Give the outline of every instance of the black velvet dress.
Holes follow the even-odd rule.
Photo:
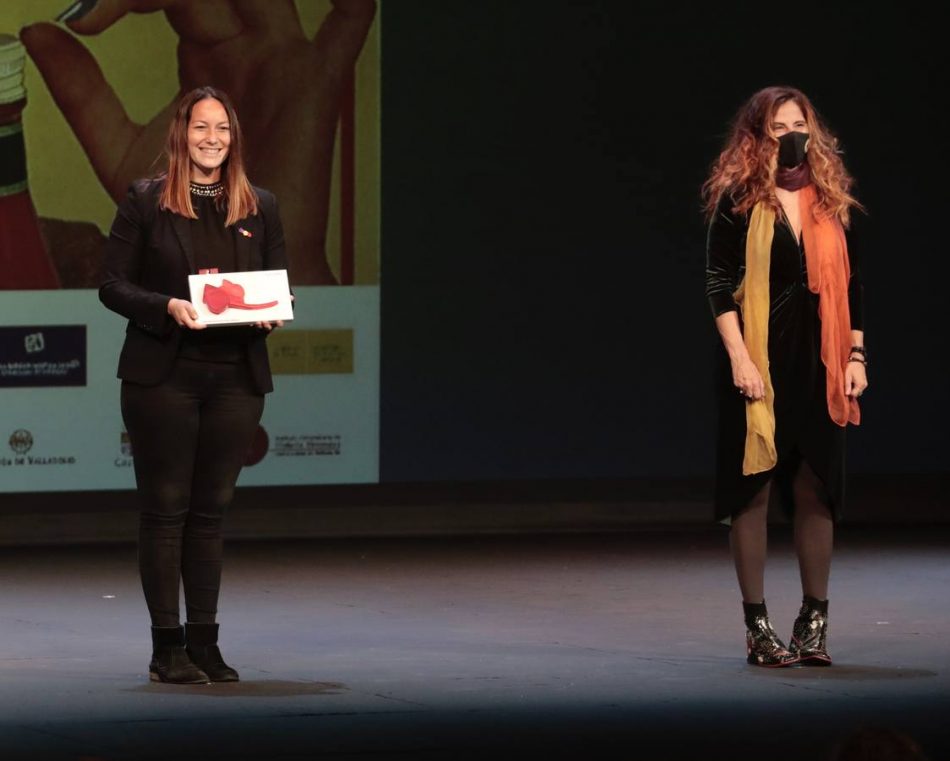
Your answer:
[[[790,514],[794,509],[791,482],[803,459],[809,464],[822,483],[836,521],[843,513],[845,490],[845,429],[831,420],[826,403],[826,372],[820,358],[820,324],[817,295],[808,290],[804,248],[782,214],[776,216],[770,263],[770,307],[768,333],[769,369],[774,392],[775,438],[778,461],[774,469],[745,477],[742,472],[746,432],[746,402],[733,383],[731,365],[721,341],[716,368],[716,391],[718,403],[718,432],[714,504],[716,520],[728,519],[746,507],[766,482],[773,478],[782,507]],[[730,310],[739,310],[733,296],[745,273],[745,250],[749,216],[732,212],[732,200],[725,196],[709,225],[707,241],[706,292],[714,317]],[[848,294],[852,329],[861,330],[863,325],[862,288],[858,266],[859,238],[855,233],[857,212],[853,212],[851,229],[846,232],[851,271]]]

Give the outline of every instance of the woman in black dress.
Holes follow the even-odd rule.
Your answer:
[[[238,680],[238,673],[224,662],[217,644],[216,614],[222,563],[221,523],[262,414],[265,394],[273,390],[265,339],[277,322],[206,330],[189,298],[188,275],[210,270],[224,272],[286,268],[284,237],[274,195],[250,184],[244,172],[241,129],[227,95],[208,86],[184,94],[169,129],[166,145],[167,170],[157,178],[134,182],[119,208],[107,243],[101,302],[129,320],[119,363],[122,414],[132,445],[136,480],[141,506],[138,564],[152,624],[153,655],[149,669],[152,680],[180,683]],[[179,616],[179,587],[183,586],[188,621],[182,628]]]
[[[724,346],[718,377],[719,422],[715,500],[716,518],[731,524],[730,541],[745,612],[748,663],[765,666],[831,665],[826,645],[828,584],[834,524],[844,509],[845,425],[859,423],[858,399],[867,386],[862,320],[862,290],[857,264],[858,243],[853,224],[859,205],[850,192],[852,181],[840,158],[836,142],[803,92],[787,87],[769,87],[753,95],[738,113],[730,135],[703,188],[709,220],[705,290]],[[783,505],[791,512],[804,599],[787,648],[769,623],[764,594],[768,503],[773,484]]]

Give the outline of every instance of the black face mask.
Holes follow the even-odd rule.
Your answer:
[[[778,167],[793,168],[799,166],[805,161],[806,155],[805,147],[810,135],[806,133],[792,131],[786,133],[779,138]]]

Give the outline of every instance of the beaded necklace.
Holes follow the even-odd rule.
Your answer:
[[[219,181],[211,184],[201,184],[193,182],[190,182],[190,192],[194,195],[202,197],[216,197],[222,194],[224,190],[223,182]]]

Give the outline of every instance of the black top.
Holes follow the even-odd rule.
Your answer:
[[[145,385],[154,385],[164,382],[172,372],[184,332],[167,313],[169,298],[190,299],[187,276],[198,271],[197,258],[191,238],[190,219],[160,208],[159,201],[164,184],[164,177],[133,181],[126,196],[119,204],[105,249],[99,297],[105,306],[128,319],[117,375],[125,381]],[[247,235],[235,235],[235,272],[287,269],[286,247],[276,198],[270,191],[253,186],[258,202],[257,212],[237,221],[233,229],[243,228]],[[262,395],[273,390],[266,341],[267,331],[248,327],[243,329],[249,337],[245,347],[249,371],[255,386]],[[205,332],[224,330],[210,327]]]
[[[191,203],[198,218],[188,220],[195,257],[195,263],[198,270],[215,269],[222,273],[236,271],[234,227],[226,227],[227,209],[221,198],[222,183],[217,183],[209,186],[192,186]],[[197,331],[184,328],[179,355],[191,359],[220,362],[240,362],[246,359],[245,345],[252,334],[243,326],[220,326]]]
[[[234,229],[226,227],[227,209],[220,196],[214,197],[199,195],[192,193],[191,198],[193,209],[199,218],[189,220],[196,265],[200,269],[216,268],[221,272],[235,272],[235,250]]]

